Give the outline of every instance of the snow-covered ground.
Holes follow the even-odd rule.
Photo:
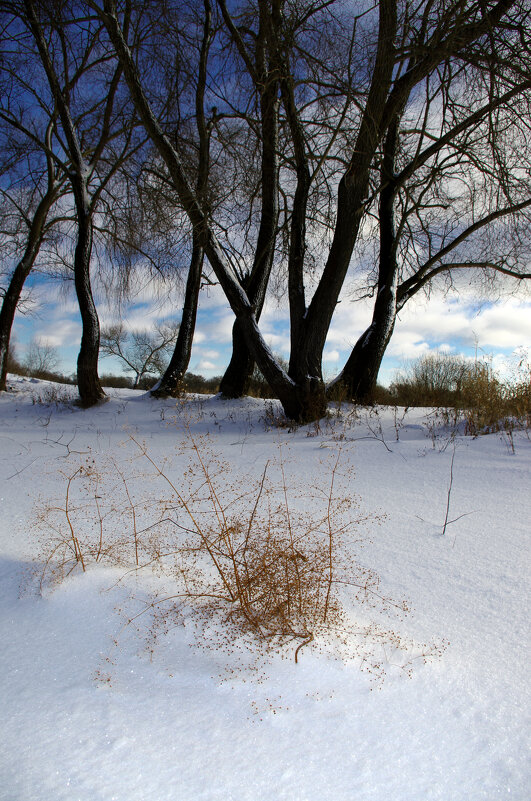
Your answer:
[[[229,402],[214,398],[160,401],[130,390],[111,391],[108,402],[90,411],[54,402],[53,384],[13,378],[11,392],[0,394],[0,634],[2,746],[0,750],[0,798],[6,801],[284,801],[466,801],[529,798],[529,682],[528,659],[529,525],[531,518],[531,443],[525,432],[514,433],[514,445],[500,433],[473,439],[437,427],[429,410],[333,413],[328,422],[291,431],[271,424],[276,405],[252,399]],[[168,592],[164,577],[149,570],[131,571],[126,550],[117,565],[101,562],[53,583],[54,557],[41,587],[42,559],[50,557],[54,539],[70,536],[64,511],[67,481],[87,460],[103,473],[90,502],[106,506],[109,491],[124,499],[110,464],[137,473],[130,486],[147,497],[139,515],[149,514],[157,483],[138,478],[138,454],[132,435],[179,488],[186,482],[191,438],[221,463],[219,490],[238,494],[260,478],[269,459],[272,471],[283,465],[292,510],[313,513],[307,496],[327,487],[339,451],[338,493],[358,499],[348,514],[364,520],[345,537],[360,564],[379,574],[381,595],[408,600],[411,611],[405,616],[354,603],[348,609],[349,623],[368,625],[373,618],[403,639],[405,652],[357,633],[358,656],[349,645],[313,644],[302,648],[296,665],[293,646],[265,657],[242,651],[221,639],[217,625],[179,625],[159,607],[147,608],[155,593]],[[132,516],[106,507],[105,536],[130,537]],[[92,511],[86,524],[98,534],[99,523]],[[147,612],[126,625],[143,608]]]

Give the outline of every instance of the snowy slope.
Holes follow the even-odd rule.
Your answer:
[[[6,801],[217,801],[432,801],[529,798],[529,672],[528,668],[529,524],[531,517],[531,443],[525,433],[514,434],[514,447],[499,433],[472,440],[434,427],[430,410],[361,412],[355,417],[347,407],[319,427],[277,428],[269,419],[277,406],[252,399],[228,402],[216,398],[160,401],[130,390],[113,391],[107,403],[90,411],[54,402],[51,385],[17,378],[10,392],[0,394],[0,599],[2,731],[0,798]],[[129,565],[91,567],[39,592],[36,567],[46,549],[46,532],[37,520],[46,505],[64,503],[65,479],[88,457],[101,464],[131,465],[131,435],[146,443],[147,452],[178,482],[187,466],[181,445],[191,434],[221,460],[227,479],[245,486],[282,453],[294,506],[306,504],[303,488],[326,483],[338,447],[347,490],[361,500],[351,514],[371,516],[355,529],[357,558],[380,575],[382,594],[410,601],[411,614],[390,616],[387,625],[412,644],[409,653],[396,655],[386,646],[376,655],[383,666],[383,682],[346,650],[341,659],[311,646],[302,649],[295,665],[292,649],[261,661],[220,645],[215,631],[143,615],[132,625],[123,624],[144,608],[165,580],[147,570],[126,574]],[[452,459],[453,471],[449,524],[443,537]],[[349,613],[368,623],[373,611],[353,607]],[[376,609],[373,614],[385,625],[386,616]],[[432,659],[421,658],[433,646]]]

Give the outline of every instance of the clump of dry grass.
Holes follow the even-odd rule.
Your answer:
[[[412,647],[395,631],[355,622],[356,609],[365,606],[401,615],[408,611],[406,602],[395,602],[381,591],[378,574],[358,561],[355,551],[362,537],[357,534],[369,519],[360,512],[358,499],[351,493],[352,473],[341,466],[341,451],[326,455],[327,463],[322,465],[323,480],[317,486],[293,488],[281,449],[277,458],[266,462],[260,475],[253,480],[233,470],[213,454],[208,438],[194,437],[188,429],[180,459],[182,470],[153,458],[145,444],[132,435],[123,446],[128,459],[97,459],[90,455],[82,463],[63,473],[66,488],[61,503],[45,506],[39,520],[45,554],[40,587],[60,580],[77,568],[83,571],[95,563],[122,567],[126,572],[152,570],[169,582],[171,590],[148,601],[128,622],[150,611],[167,620],[190,615],[200,626],[214,626],[224,645],[245,642],[266,652],[291,650],[297,662],[301,648],[310,644],[327,648],[332,641],[362,659],[363,667],[377,673],[387,661],[384,646],[412,654]],[[402,660],[401,668],[412,662],[409,657]],[[428,647],[415,654],[427,656]]]

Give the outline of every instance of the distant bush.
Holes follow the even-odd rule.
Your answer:
[[[459,402],[462,397],[462,388],[473,367],[464,357],[438,353],[425,355],[408,365],[398,376],[396,381],[390,385],[390,394],[396,404],[407,406],[442,406],[453,405]]]
[[[274,393],[267,382],[261,374],[257,375],[255,374],[259,371],[255,370],[252,377],[251,377],[247,391],[248,396],[264,399],[272,399],[276,397]]]
[[[377,384],[370,397],[365,400],[364,405],[392,405],[396,404],[395,396],[390,388]],[[352,395],[347,388],[341,381],[337,381],[330,384],[327,389],[327,399],[334,404],[348,403],[352,402]]]
[[[119,389],[124,388],[130,389],[134,388],[142,390],[148,390],[153,387],[157,380],[154,376],[144,376],[134,387],[134,381],[133,377],[125,375],[103,374],[105,375],[100,376],[100,384],[104,387]]]
[[[516,372],[506,381],[500,380],[495,374],[490,365],[483,363],[476,363],[463,383],[461,404],[469,433],[476,435],[483,432],[502,430],[508,431],[515,427],[529,428],[531,424],[531,365],[521,364]]]
[[[77,383],[77,379],[75,375],[67,376],[63,374],[52,371],[44,370],[38,370],[30,373],[29,370],[26,374],[39,379],[62,384],[73,385]]]
[[[13,369],[9,369],[8,372],[18,375],[34,378],[45,381],[55,382],[60,384],[73,385],[77,384],[77,378],[75,374],[69,376],[49,370],[30,370],[16,363],[14,364]]]
[[[116,388],[132,388],[133,382],[132,378],[127,376],[121,375],[105,374],[100,377],[100,382],[103,387]]]
[[[185,392],[202,394],[216,394],[219,390],[219,385],[221,380],[220,376],[207,379],[202,376],[188,372],[185,374],[183,382],[183,389]]]
[[[372,401],[377,405],[391,405],[395,404],[394,396],[390,388],[383,386],[378,384],[374,391]]]
[[[135,387],[133,381],[133,388],[144,390],[149,390],[154,387],[158,380],[158,378],[152,375],[146,375],[140,379]]]
[[[47,347],[42,347],[32,342],[27,356],[24,362],[20,361],[17,353],[16,346],[12,341],[10,344],[7,363],[7,372],[11,374],[22,376],[26,376],[58,383],[71,385],[76,383],[75,376],[67,376],[54,370],[58,360],[54,348]]]

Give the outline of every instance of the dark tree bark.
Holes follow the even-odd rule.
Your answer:
[[[91,209],[87,207],[86,199],[87,193],[86,187],[81,183],[74,187],[76,199],[77,223],[78,232],[74,258],[74,281],[82,322],[82,335],[80,349],[77,361],[77,377],[78,389],[81,405],[88,407],[94,405],[105,398],[98,374],[98,362],[100,338],[99,321],[92,293],[90,277],[90,267],[93,237],[93,222]]]
[[[104,0],[104,13],[100,13],[119,58],[137,110],[168,168],[184,206],[194,226],[201,234],[205,252],[235,313],[247,346],[289,418],[304,422],[322,417],[326,410],[326,397],[321,367],[321,359],[326,335],[347,270],[364,209],[363,202],[367,192],[370,166],[376,146],[381,136],[380,125],[391,82],[394,62],[394,38],[396,30],[396,4],[390,0],[382,0],[380,7],[380,36],[369,96],[362,119],[352,160],[339,188],[338,215],[334,238],[325,270],[310,306],[299,323],[298,360],[294,377],[288,376],[277,363],[259,331],[252,303],[230,267],[187,180],[177,154],[155,118],[142,88],[139,76],[117,20],[115,4],[109,0]]]
[[[328,388],[328,392],[334,391],[340,385],[350,398],[359,402],[368,402],[372,400],[382,359],[394,329],[397,311],[397,287],[398,279],[397,246],[394,206],[397,192],[397,185],[395,179],[395,161],[398,143],[399,117],[397,117],[390,126],[384,143],[381,176],[382,189],[379,204],[379,229],[380,241],[377,291],[371,324],[358,340],[340,375]]]
[[[380,366],[394,329],[397,311],[397,271],[395,247],[396,242],[392,239],[383,245],[380,261],[377,295],[374,306],[371,324],[358,340],[340,375],[328,388],[328,393],[333,392],[338,385],[342,386],[350,399],[360,402],[370,402],[373,398]],[[391,235],[393,215],[392,205],[388,209],[383,211],[388,199],[392,203],[392,198],[387,199],[382,196],[380,207],[380,214],[385,217],[385,226],[380,228],[380,236],[381,240]]]
[[[337,218],[330,254],[321,279],[305,317],[299,352],[300,367],[316,370],[324,347],[326,337],[341,287],[344,281],[364,210],[364,202],[368,188],[369,169],[381,138],[393,127],[414,87],[428,75],[436,66],[490,31],[513,5],[512,0],[502,0],[478,21],[467,22],[466,14],[460,19],[449,16],[445,26],[435,32],[418,58],[414,59],[402,75],[393,82],[394,50],[397,18],[395,4],[381,1],[379,7],[379,33],[378,46],[371,84],[351,162],[339,185]],[[347,372],[354,384],[359,384],[354,372],[362,369],[358,391],[364,395],[369,392],[394,326],[396,315],[397,291],[393,274],[395,270],[394,261],[382,252],[381,292],[377,296],[374,322],[358,342]],[[392,239],[393,216],[387,216],[382,234],[385,244]]]
[[[192,344],[195,328],[198,305],[198,300],[201,282],[203,259],[203,250],[196,235],[194,233],[191,260],[186,285],[184,302],[178,336],[173,354],[164,375],[156,387],[150,391],[153,397],[176,397],[181,393],[183,379],[188,368],[191,355]]]
[[[397,226],[395,219],[395,204],[397,197],[417,170],[457,139],[458,135],[476,125],[517,96],[531,87],[530,81],[526,79],[499,96],[493,96],[488,103],[467,116],[436,141],[429,139],[430,145],[423,151],[417,152],[412,160],[399,172],[395,172],[398,147],[399,117],[391,124],[384,145],[381,174],[381,187],[379,209],[380,244],[377,287],[371,324],[358,339],[342,371],[328,387],[329,395],[335,395],[339,386],[349,399],[362,403],[373,400],[381,364],[394,329],[398,313],[408,301],[440,274],[461,268],[488,269],[522,280],[528,280],[531,274],[506,268],[502,264],[479,262],[451,263],[447,260],[451,253],[474,234],[501,219],[525,211],[531,204],[531,200],[527,198],[519,202],[512,202],[506,197],[506,205],[481,216],[465,228],[458,228],[455,237],[439,250],[435,247],[430,258],[408,277],[400,279],[397,258],[402,226],[407,221],[408,205],[402,211],[402,218]]]
[[[322,355],[328,331],[340,292],[346,276],[364,212],[364,203],[368,192],[370,167],[383,133],[382,123],[386,102],[389,96],[395,59],[394,41],[396,36],[397,18],[396,3],[381,0],[379,8],[379,38],[370,87],[350,163],[339,184],[336,222],[331,246],[323,274],[304,316],[297,324],[299,335],[296,347],[296,359],[289,372],[299,387],[303,388],[303,402],[309,409],[326,410],[326,390],[322,376]]]
[[[233,325],[232,334],[232,349],[231,358],[220,383],[219,391],[225,398],[238,398],[242,397],[248,393],[251,378],[254,368],[255,361],[247,345],[244,330],[238,319]]]
[[[60,39],[63,53],[65,76],[63,86],[60,81],[53,62],[39,17],[39,6],[31,0],[24,0],[25,19],[34,37],[64,134],[69,164],[67,173],[74,195],[78,229],[74,260],[74,281],[82,322],[82,336],[77,365],[78,390],[82,405],[91,406],[106,398],[98,374],[98,359],[100,335],[99,321],[92,293],[90,271],[93,240],[93,217],[102,189],[126,157],[131,125],[128,134],[124,134],[125,144],[120,155],[113,155],[113,162],[95,190],[91,193],[90,180],[112,135],[112,120],[114,104],[122,73],[120,64],[115,70],[108,86],[99,121],[98,136],[89,154],[85,154],[71,111],[72,82],[68,76],[67,49],[65,39],[65,26],[52,15],[49,19],[52,30],[56,30]],[[87,70],[92,50],[99,37],[99,31],[94,30],[93,34],[88,40],[81,62]],[[79,79],[82,70],[72,70]],[[48,11],[46,6],[41,10]]]
[[[92,294],[90,278],[90,265],[93,237],[93,222],[87,178],[89,168],[84,158],[69,108],[69,92],[61,87],[51,59],[45,37],[37,16],[34,3],[29,0],[24,1],[28,23],[36,42],[52,95],[57,106],[59,116],[68,146],[71,163],[71,173],[69,177],[74,194],[77,217],[78,234],[74,257],[74,274],[75,286],[82,322],[82,336],[77,365],[78,389],[82,405],[88,406],[94,405],[105,397],[99,378],[97,369],[100,331],[98,318]]]
[[[252,66],[246,57],[256,88],[260,95],[262,153],[261,158],[261,216],[254,261],[250,276],[243,283],[248,299],[253,307],[256,320],[260,318],[264,303],[273,261],[278,220],[278,135],[279,89],[278,70],[271,63],[271,24],[268,4],[260,0],[260,21],[256,51],[256,64]],[[229,398],[241,397],[247,392],[255,362],[246,339],[243,327],[237,319],[233,327],[232,338],[233,348],[230,362],[220,384],[220,393]],[[239,38],[237,31],[232,29],[241,49],[244,45]],[[223,2],[223,11],[227,21],[232,25]]]

